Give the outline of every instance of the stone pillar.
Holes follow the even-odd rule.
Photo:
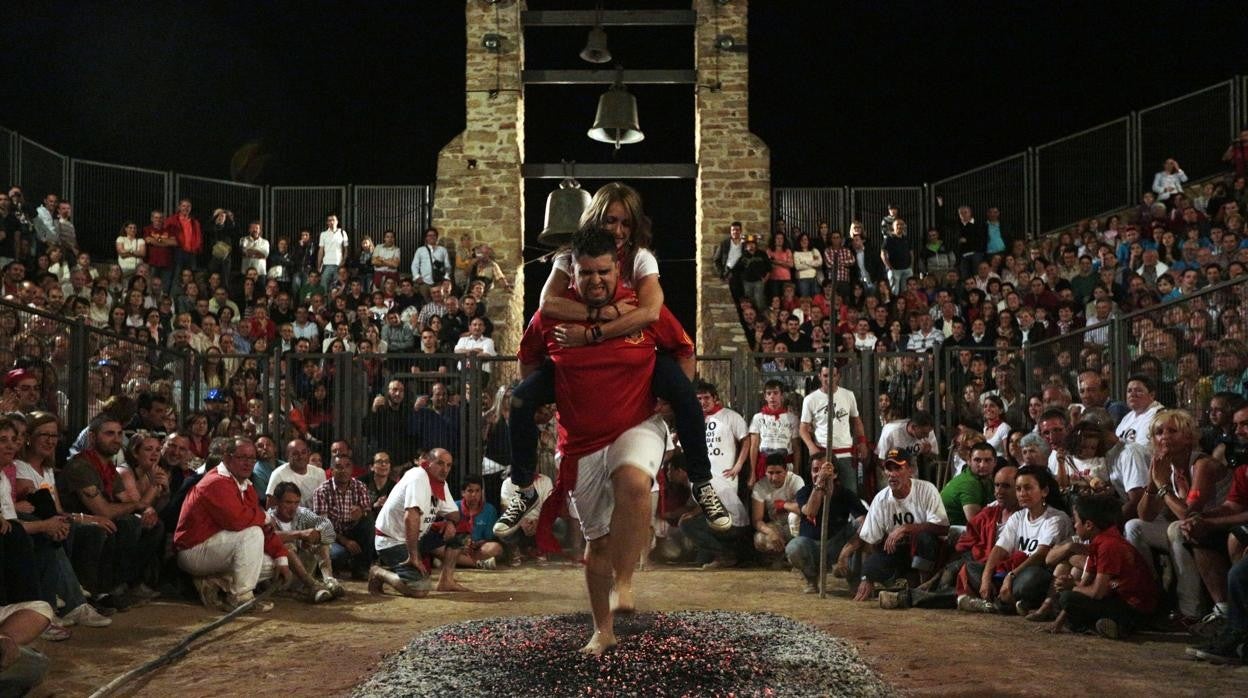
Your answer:
[[[731,353],[749,350],[727,284],[716,275],[712,259],[717,245],[726,237],[730,221],[741,220],[747,233],[767,233],[771,214],[770,155],[766,144],[749,131],[748,110],[749,89],[748,52],[719,52],[715,47],[716,32],[733,35],[738,43],[746,43],[748,0],[736,0],[721,6],[714,0],[694,0],[693,5],[699,16],[695,39],[695,60],[699,83],[695,107],[695,150],[700,172],[695,187],[697,202],[696,224],[698,324],[696,337],[699,352],[707,354]],[[726,377],[714,376],[723,393]]]
[[[439,151],[433,207],[433,225],[441,231],[443,242],[452,247],[463,234],[476,242],[489,244],[514,290],[492,289],[488,296],[488,311],[495,324],[494,340],[499,354],[515,353],[523,327],[523,259],[524,183],[520,173],[523,160],[523,98],[519,77],[523,61],[523,35],[518,21],[523,2],[506,6],[497,14],[493,5],[479,0],[465,0],[466,26],[466,128]],[[503,35],[502,53],[491,53],[482,47],[482,37],[490,32]]]

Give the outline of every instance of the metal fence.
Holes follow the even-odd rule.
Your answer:
[[[264,207],[264,194],[265,188],[261,186],[216,179],[177,174],[174,178],[174,193],[167,205],[172,209],[180,199],[190,199],[201,214],[207,215],[217,208],[223,208],[234,213],[237,225],[243,230],[252,220],[260,220],[266,222],[268,213]]]
[[[847,231],[850,220],[847,189],[843,188],[775,188],[773,192],[773,220],[783,217],[787,224],[797,226],[810,233],[817,232],[819,222],[823,221],[827,222],[831,230]]]
[[[14,183],[23,187],[27,201],[37,204],[49,193],[55,193],[63,197],[69,190],[69,159],[53,150],[24,137],[18,137],[18,147],[17,179]]]
[[[18,175],[16,165],[18,161],[16,156],[17,144],[17,137],[15,133],[0,126],[0,173],[4,178],[4,182],[0,186],[4,187],[6,193],[10,185],[16,183]]]
[[[1136,115],[1136,126],[1141,180],[1138,185],[1141,191],[1151,188],[1152,174],[1162,169],[1165,159],[1175,158],[1190,179],[1195,180],[1223,171],[1226,167],[1220,160],[1229,140],[1238,134],[1234,80],[1229,80],[1181,97],[1138,111]]]
[[[357,236],[370,235],[375,244],[381,244],[383,231],[390,229],[395,231],[397,244],[402,249],[412,250],[423,244],[423,234],[431,218],[432,188],[428,186],[385,186],[355,185],[351,191],[352,208],[352,225]]]
[[[109,258],[114,256],[114,239],[119,235],[125,222],[134,222],[141,230],[148,221],[150,210],[167,207],[171,190],[170,173],[75,159],[71,163],[70,191],[79,248],[92,254],[93,258]]]
[[[324,229],[327,216],[332,213],[339,217],[340,227],[346,228],[349,223],[347,204],[347,187],[329,186],[290,187],[275,186],[269,188],[269,206],[268,231],[271,239],[284,236],[296,239],[299,229],[306,227],[314,231],[314,241],[316,233]],[[358,244],[358,236],[351,244]]]
[[[823,218],[847,227],[850,218],[860,218],[872,231],[890,200],[900,205],[912,232],[947,221],[936,220],[935,198],[940,195],[948,206],[970,205],[979,216],[988,206],[997,206],[1010,230],[1033,238],[1050,234],[1092,216],[1102,216],[1135,204],[1141,192],[1151,188],[1152,177],[1166,158],[1174,157],[1193,181],[1225,171],[1221,158],[1229,139],[1248,126],[1248,76],[1241,76],[1216,84],[982,166],[940,180],[930,186],[896,187],[822,187],[778,188],[773,190],[773,216],[810,223]]]

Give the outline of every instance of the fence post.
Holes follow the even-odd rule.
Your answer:
[[[66,423],[70,434],[77,435],[87,424],[87,384],[89,351],[87,345],[88,335],[83,319],[79,317],[73,320],[73,330],[70,337],[70,357],[69,394],[81,396],[85,398],[70,402]]]
[[[1130,353],[1127,344],[1128,340],[1127,321],[1120,317],[1115,317],[1111,326],[1111,335],[1113,339],[1114,366],[1112,391],[1113,395],[1125,396],[1130,363]]]

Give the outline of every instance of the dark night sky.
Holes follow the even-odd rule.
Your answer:
[[[227,178],[231,155],[244,144],[256,142],[269,159],[256,181],[267,184],[428,183],[434,179],[436,151],[463,128],[463,2],[253,2],[19,2],[7,2],[0,34],[0,69],[9,78],[0,123],[73,156]],[[1044,2],[824,2],[752,2],[750,19],[751,127],[772,149],[774,186],[907,185],[936,180],[1248,70],[1248,20],[1236,2],[1149,4]],[[691,161],[692,99],[687,88],[636,88],[647,147],[620,153],[621,161]],[[529,132],[531,161],[610,159],[610,152],[583,139],[600,88],[574,88],[562,114],[548,105],[550,132]],[[630,67],[689,68],[692,58],[686,36],[611,30],[616,59]],[[642,187],[659,227],[678,232],[692,231],[691,187],[674,183]],[[529,39],[530,67],[578,67],[574,56],[586,30],[569,28]],[[680,234],[658,249],[661,258],[684,259],[692,253],[691,235]],[[689,7],[685,0],[606,1],[606,7]],[[531,10],[593,5],[573,0],[532,0]],[[530,91],[529,110],[538,113],[538,92]]]

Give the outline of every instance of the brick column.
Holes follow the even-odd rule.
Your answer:
[[[700,14],[695,39],[695,58],[699,84],[695,108],[695,149],[700,172],[696,184],[697,208],[697,271],[698,325],[696,337],[700,353],[732,353],[749,349],[726,284],[716,274],[712,260],[716,246],[726,237],[730,221],[741,220],[747,233],[766,233],[771,215],[770,154],[766,144],[749,131],[748,112],[749,86],[748,53],[720,52],[715,48],[716,24],[715,15],[718,11],[718,33],[732,35],[738,43],[746,43],[748,0],[736,0],[720,7],[714,0],[694,0],[693,7]],[[722,376],[713,377],[722,387],[727,383]]]
[[[433,225],[440,229],[445,244],[453,245],[463,233],[476,242],[489,244],[515,291],[491,290],[488,297],[488,313],[495,323],[494,341],[500,354],[515,352],[523,329],[523,255],[524,185],[520,168],[523,161],[523,97],[518,79],[523,62],[523,36],[519,23],[519,11],[524,9],[523,2],[503,7],[496,15],[494,6],[480,0],[465,0],[466,26],[466,128],[439,151],[433,207]],[[505,37],[501,54],[490,53],[481,45],[483,35],[494,32]]]

